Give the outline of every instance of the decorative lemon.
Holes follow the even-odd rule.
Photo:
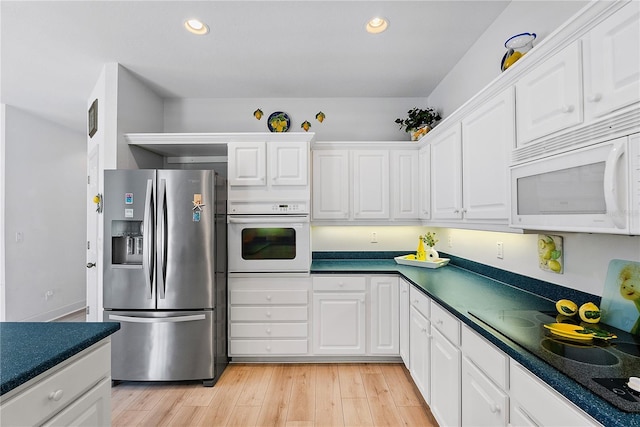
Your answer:
[[[556,308],[559,314],[567,316],[571,316],[575,315],[578,310],[577,304],[570,300],[566,299],[561,299],[556,302]]]
[[[561,265],[557,260],[553,259],[552,259],[548,261],[547,264],[550,270],[555,272],[559,272],[562,270],[562,266]]]
[[[410,254],[405,256],[405,259],[410,260],[414,260],[416,259],[416,255],[414,254]]]
[[[579,308],[578,312],[581,320],[587,323],[597,323],[600,321],[601,313],[599,308],[592,302],[589,302],[584,304]]]

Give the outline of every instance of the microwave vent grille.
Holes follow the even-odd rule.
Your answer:
[[[591,123],[578,129],[572,129],[540,141],[531,143],[521,148],[515,149],[512,154],[512,166],[521,163],[557,154],[634,133],[640,130],[640,106],[636,105],[624,112]]]

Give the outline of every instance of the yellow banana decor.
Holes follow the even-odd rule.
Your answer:
[[[260,109],[256,109],[253,114],[256,119],[259,120],[262,118],[263,114],[262,110]]]
[[[326,116],[322,111],[321,111],[317,113],[315,117],[321,123],[322,123]]]
[[[306,131],[308,131],[311,127],[311,123],[309,121],[305,121],[301,124],[301,128],[302,128]]]

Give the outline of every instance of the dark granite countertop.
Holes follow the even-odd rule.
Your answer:
[[[0,395],[3,395],[103,339],[120,329],[120,324],[113,322],[20,322],[0,322]]]
[[[470,312],[505,310],[517,310],[543,312],[555,312],[555,301],[562,298],[571,299],[579,305],[590,300],[599,305],[600,297],[533,279],[445,254],[440,255],[451,259],[450,264],[444,267],[433,269],[400,265],[393,260],[393,256],[404,255],[409,252],[398,252],[352,253],[314,252],[311,273],[316,274],[399,274],[442,306],[449,310],[463,322],[570,400],[605,426],[640,426],[640,414],[628,412],[618,409],[525,348],[478,320]],[[584,365],[585,369],[590,370],[590,365]]]

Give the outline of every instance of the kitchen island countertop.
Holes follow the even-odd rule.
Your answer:
[[[361,254],[353,258],[340,258],[336,253],[327,258],[319,257],[315,254],[311,267],[311,274],[399,274],[426,294],[436,302],[449,310],[460,320],[589,414],[605,426],[640,426],[640,414],[625,412],[613,406],[519,345],[488,327],[471,315],[469,311],[504,309],[519,310],[555,311],[555,300],[572,291],[565,288],[555,289],[547,287],[541,296],[532,290],[509,284],[520,279],[510,272],[504,272],[507,277],[489,277],[482,271],[470,271],[462,261],[463,268],[454,260],[447,266],[435,269],[415,267],[397,264],[392,257],[367,259]],[[578,301],[590,295],[578,292],[574,295],[569,295]]]
[[[4,395],[30,380],[61,363],[85,349],[116,332],[120,327],[120,323],[110,322],[0,322],[0,395]]]

